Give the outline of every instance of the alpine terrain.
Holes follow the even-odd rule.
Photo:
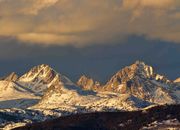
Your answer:
[[[150,110],[154,107],[163,106],[167,104],[171,105],[180,103],[180,83],[179,79],[172,81],[166,77],[157,73],[154,68],[148,65],[141,61],[136,61],[135,63],[122,69],[112,76],[104,85],[97,81],[95,81],[91,78],[87,77],[84,75],[75,83],[65,76],[57,72],[48,65],[43,64],[34,67],[27,72],[23,75],[19,77],[14,72],[7,76],[1,78],[0,83],[0,128],[5,129],[11,129],[16,127],[52,119],[71,115],[84,113],[105,112],[130,112]],[[177,115],[179,112],[177,110]]]

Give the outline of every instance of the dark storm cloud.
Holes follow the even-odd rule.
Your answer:
[[[4,44],[0,44],[0,75],[2,76],[11,72],[12,71],[19,72],[17,73],[22,74],[35,65],[41,64],[43,63],[51,65],[57,71],[66,75],[75,81],[80,75],[85,74],[90,76],[98,80],[105,81],[117,71],[122,68],[126,66],[131,64],[137,60],[142,60],[146,63],[155,67],[155,70],[161,74],[165,74],[167,76],[171,79],[174,79],[179,76],[180,68],[179,69],[180,62],[179,58],[180,52],[180,45],[171,43],[153,40],[146,40],[142,37],[129,37],[128,40],[111,45],[107,43],[102,45],[94,45],[82,48],[75,48],[71,46],[53,46],[49,47],[35,46],[27,46],[22,43],[20,44],[12,39],[10,40],[5,40]],[[10,46],[13,41],[14,46]]]

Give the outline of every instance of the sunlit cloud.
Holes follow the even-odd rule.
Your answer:
[[[0,0],[0,36],[6,36],[13,37],[22,42],[29,44],[35,44],[50,45],[55,44],[60,45],[64,45],[85,46],[90,44],[94,44],[113,43],[128,37],[128,36],[133,35],[144,36],[151,39],[158,39],[171,42],[180,43],[180,37],[179,39],[180,29],[180,1],[178,0],[106,0],[59,0]]]

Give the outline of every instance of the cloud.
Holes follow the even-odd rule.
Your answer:
[[[148,38],[157,39],[179,43],[180,43],[180,37],[179,39],[180,29],[180,17],[179,13],[180,4],[179,0],[112,0],[114,1],[106,0],[90,0],[92,1],[84,0],[12,0],[0,0],[0,36],[6,36],[13,37],[18,40],[28,44],[35,44],[50,45],[54,44],[61,45],[66,45],[83,46],[91,44],[96,44],[111,43],[116,42],[125,38],[131,35],[136,35],[140,36],[142,35]]]
[[[124,0],[123,3],[123,5],[124,7],[133,9],[134,8],[147,7],[156,8],[160,8],[164,9],[165,8],[169,8],[169,7],[174,5],[176,2],[176,0],[155,0],[157,1],[149,0],[132,0],[134,1],[130,0]]]
[[[56,3],[59,0],[28,0],[30,1],[24,0],[1,0],[0,2],[1,14],[9,15],[20,14],[37,14],[41,9],[46,8]]]

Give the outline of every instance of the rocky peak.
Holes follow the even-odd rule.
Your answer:
[[[85,86],[89,84],[89,85],[93,85],[94,83],[93,79],[92,78],[88,78],[88,77],[84,75],[82,76],[81,76],[77,83],[79,86]]]
[[[82,76],[81,76],[77,83],[77,85],[86,90],[89,90],[98,89],[96,88],[100,86],[100,83],[96,81],[95,81],[91,78],[88,77],[84,75]]]
[[[6,78],[5,76],[4,80],[9,81],[16,81],[18,79],[18,75],[14,72],[10,73]]]

